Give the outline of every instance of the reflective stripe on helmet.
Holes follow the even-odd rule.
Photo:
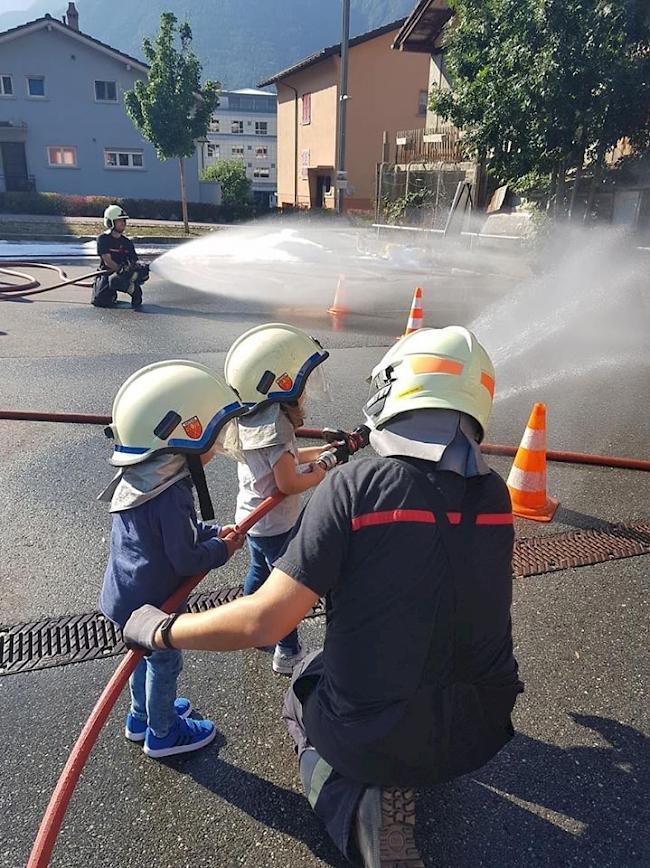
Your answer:
[[[406,360],[415,374],[438,373],[445,374],[458,375],[462,374],[464,367],[463,363],[458,361],[438,356],[424,355],[418,355],[416,356],[409,356]]]

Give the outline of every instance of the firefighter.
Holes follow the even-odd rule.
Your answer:
[[[310,802],[337,846],[352,861],[370,868],[392,865],[421,866],[415,835],[414,789],[450,780],[483,766],[514,736],[510,713],[523,687],[513,653],[511,619],[513,528],[509,495],[504,481],[486,465],[479,449],[493,404],[494,370],[487,353],[469,330],[454,325],[443,329],[420,329],[396,343],[372,371],[370,395],[364,409],[376,457],[358,459],[334,470],[315,490],[269,579],[255,594],[206,613],[170,618],[154,607],[142,607],[126,622],[126,637],[149,648],[162,648],[161,627],[173,647],[224,651],[275,642],[298,624],[320,597],[326,596],[327,608],[324,649],[307,656],[295,671],[282,712],[298,753],[300,774]]]
[[[104,212],[103,221],[107,231],[97,237],[97,252],[100,257],[99,267],[101,271],[94,280],[91,302],[96,307],[112,307],[117,303],[117,292],[123,292],[131,296],[131,306],[135,311],[142,306],[142,285],[149,277],[149,266],[139,261],[132,241],[124,235],[128,216],[122,207],[112,203]]]

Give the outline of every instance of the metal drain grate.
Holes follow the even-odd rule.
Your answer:
[[[0,676],[20,672],[37,670],[118,655],[126,651],[120,630],[97,611],[81,615],[50,619],[7,627],[0,627]],[[188,609],[192,612],[203,612],[231,601],[241,596],[243,589],[239,586],[202,593],[193,593],[188,599]],[[320,601],[307,616],[314,617],[324,613],[324,605]]]
[[[0,628],[0,675],[42,669],[117,655],[125,650],[120,630],[98,612],[53,619]],[[516,540],[513,563],[514,577],[521,578],[650,553],[650,522],[631,525],[609,525],[599,528]],[[235,587],[191,595],[187,604],[191,612],[208,611],[242,595],[242,587]],[[322,600],[312,611],[309,618],[324,613]]]
[[[650,553],[650,521],[631,525],[606,525],[600,528],[580,530],[561,534],[527,538],[516,540],[513,559],[513,574],[518,578],[606,562],[612,560],[642,555]]]

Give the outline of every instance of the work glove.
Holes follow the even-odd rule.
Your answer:
[[[133,269],[137,271],[137,278],[139,283],[144,283],[149,279],[150,265],[139,260],[134,263]]]
[[[143,651],[147,657],[153,650],[159,650],[154,643],[154,638],[157,631],[167,620],[173,617],[152,605],[146,604],[133,611],[122,631],[126,646],[132,650]]]
[[[348,461],[352,451],[349,447],[349,439],[351,435],[342,429],[338,429],[324,428],[322,432],[324,440],[334,447],[332,451],[336,454],[336,464],[342,464]]]

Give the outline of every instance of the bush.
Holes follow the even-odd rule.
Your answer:
[[[91,196],[69,195],[54,193],[31,193],[5,192],[0,194],[0,213],[19,214],[52,215],[75,217],[80,216],[102,218],[104,210],[112,203],[120,204],[133,220],[144,219],[181,220],[181,203],[173,200],[166,200],[123,198],[111,198],[104,196]],[[201,222],[232,222],[250,217],[254,212],[248,203],[215,205],[210,203],[189,202],[188,207],[190,220]]]
[[[245,164],[242,160],[234,159],[219,158],[215,163],[204,169],[201,179],[205,181],[218,181],[221,186],[223,204],[251,209],[251,180],[247,177]]]

